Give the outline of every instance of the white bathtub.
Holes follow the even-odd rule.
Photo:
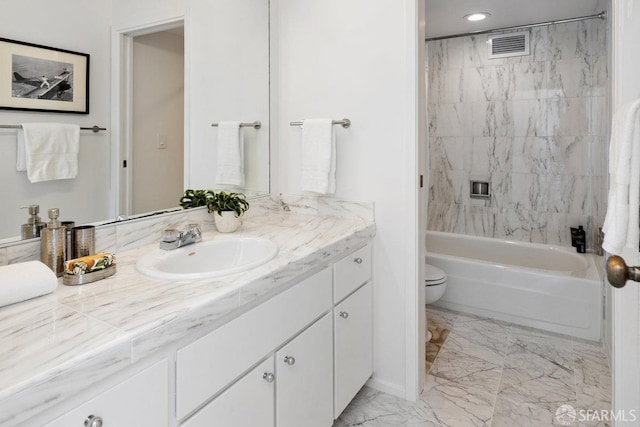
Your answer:
[[[600,341],[602,310],[601,281],[597,272],[593,255],[578,254],[570,248],[506,241],[495,239],[428,231],[426,262],[443,270],[447,275],[447,291],[435,305],[459,311],[502,320],[517,324],[596,341]]]

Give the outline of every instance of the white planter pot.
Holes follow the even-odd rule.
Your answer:
[[[237,230],[242,224],[241,220],[235,216],[235,212],[231,211],[224,211],[220,214],[216,212],[213,213],[216,227],[219,232],[233,232]]]

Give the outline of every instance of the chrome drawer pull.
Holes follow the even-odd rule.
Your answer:
[[[361,259],[363,258],[357,257],[352,260],[357,264],[362,264],[363,260]]]

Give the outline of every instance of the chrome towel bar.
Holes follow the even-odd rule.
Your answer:
[[[90,130],[95,133],[99,132],[100,131],[104,131],[108,130],[106,128],[95,125],[96,126],[88,127],[80,127],[81,130]],[[0,128],[9,129],[20,129],[23,127],[20,125],[0,125]]]
[[[344,128],[348,128],[351,126],[351,122],[349,118],[345,118],[341,120],[333,120],[332,123],[334,125],[340,125]],[[293,121],[295,122],[290,122],[290,126],[303,126],[303,121]]]
[[[262,125],[260,121],[253,121],[255,122],[247,123],[240,123],[240,127],[252,127],[255,129],[261,129]],[[219,125],[219,123],[212,123],[211,127],[218,127]]]

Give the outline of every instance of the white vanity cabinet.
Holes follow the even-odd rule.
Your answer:
[[[332,373],[332,350],[332,318],[329,314],[332,308],[332,280],[331,269],[327,267],[280,294],[178,351],[176,361],[176,411],[178,420],[184,420],[206,402],[243,376],[245,372],[261,360],[275,352],[276,367],[270,372],[274,378],[265,377],[265,381],[275,381],[278,389],[281,383],[278,379],[280,375],[291,378],[290,383],[300,382],[290,388],[304,387],[308,377],[315,382],[314,369],[320,369],[320,375],[331,379]],[[239,392],[234,394],[240,398],[238,405],[252,405]],[[327,418],[332,417],[332,403],[329,399]],[[325,387],[328,391],[328,396],[332,396],[332,381],[329,387]],[[292,357],[287,364],[283,363],[285,355]],[[209,405],[224,407],[216,403],[217,397]],[[284,396],[278,400],[284,402],[288,399]],[[307,339],[308,335],[314,335],[313,339]],[[208,405],[201,411],[208,411]],[[322,340],[318,340],[318,335],[322,335]],[[312,353],[306,348],[314,348]],[[230,410],[234,405],[226,405]],[[192,427],[188,420],[186,426]],[[219,425],[212,421],[210,425]]]
[[[334,418],[338,417],[371,375],[373,371],[373,290],[371,279],[372,247],[368,245],[337,262],[334,267],[334,298],[335,306],[333,311],[334,319],[334,358],[335,362],[334,377]]]
[[[328,427],[332,425],[333,390],[332,315],[328,313],[245,375],[185,422],[182,427],[288,427],[300,427],[303,419],[305,427]]]
[[[60,408],[54,408],[38,417],[47,421],[46,427],[219,427],[329,427],[371,375],[373,367],[372,320],[371,245],[367,245],[336,261],[203,336],[166,349],[160,362],[140,362],[140,370],[132,376],[121,373],[122,382],[110,388],[91,387],[88,392],[95,391],[91,399],[61,416]],[[35,421],[30,425],[44,425]]]
[[[165,427],[169,425],[168,397],[169,393],[168,374],[168,364],[166,358],[119,384],[105,391],[62,416],[45,425],[45,427],[102,427],[114,426],[123,427]]]

